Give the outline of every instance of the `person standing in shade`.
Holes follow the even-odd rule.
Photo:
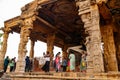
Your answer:
[[[75,55],[73,51],[71,50],[68,52],[70,53],[69,57],[70,61],[70,71],[75,71]]]
[[[70,70],[70,60],[68,58],[67,63],[67,70],[65,71],[69,72]]]
[[[14,65],[15,63],[13,57],[10,61],[9,65],[10,67],[10,72],[13,72],[14,70]]]
[[[4,72],[6,72],[9,62],[9,56],[7,56],[4,61]]]
[[[62,62],[63,72],[66,72],[67,65],[67,61],[65,57]]]
[[[50,53],[47,51],[46,55],[44,52],[43,55],[46,61],[44,65],[41,69],[46,72],[49,72],[50,68]]]
[[[56,72],[59,72],[61,67],[60,60],[61,56],[60,58],[60,54],[62,53],[58,52],[55,57],[56,70]]]
[[[25,61],[25,72],[30,72],[30,60],[28,56],[26,56]]]
[[[86,59],[86,55],[88,55],[83,52],[80,64],[80,71],[84,73],[86,73],[87,66]]]

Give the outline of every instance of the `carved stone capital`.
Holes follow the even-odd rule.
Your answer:
[[[13,31],[12,30],[10,27],[9,27],[8,27],[4,29],[4,33],[8,34]]]
[[[34,1],[28,4],[21,8],[22,11],[21,18],[25,19],[26,18],[33,17],[31,16],[37,15],[37,10],[38,4],[38,0],[34,0]]]
[[[22,21],[21,27],[25,27],[23,28],[26,29],[32,30],[33,28],[33,21],[34,21],[32,17],[30,18],[29,18],[22,20]]]
[[[78,13],[79,11],[79,15],[89,12],[90,12],[90,1],[88,0],[79,0],[75,2],[77,3],[76,4],[79,8]]]
[[[104,2],[105,3],[109,0],[96,0],[97,5],[98,4],[102,4]]]

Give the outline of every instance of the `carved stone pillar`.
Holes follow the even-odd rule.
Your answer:
[[[120,60],[120,29],[117,28],[119,32],[118,32],[114,34],[115,36],[114,35],[115,39],[116,50],[116,54],[118,65],[118,69],[120,72],[120,62],[119,64]]]
[[[16,72],[24,72],[25,66],[25,58],[27,50],[26,47],[27,41],[28,43],[29,36],[33,27],[32,24],[32,20],[30,17],[29,19],[25,19],[23,22],[23,26],[21,28],[20,36],[20,40],[18,52],[18,59],[16,68]]]
[[[54,56],[53,52],[54,46],[55,34],[51,34],[53,33],[47,35],[47,50],[50,54],[51,59],[50,66],[51,66],[53,62],[52,61]],[[50,67],[50,70],[52,70],[52,67]]]
[[[68,57],[68,53],[67,52],[68,47],[65,43],[62,49],[62,58],[67,58]]]
[[[9,32],[7,31],[5,31],[3,35],[3,42],[0,52],[0,70],[3,70],[4,64],[4,58],[6,53],[7,47],[7,43],[9,35]]]
[[[104,68],[103,57],[101,49],[101,35],[100,31],[99,18],[100,20],[99,12],[97,4],[93,1],[92,3],[91,0],[77,0],[77,3],[76,3],[79,8],[79,15],[80,15],[82,20],[84,23],[85,32],[90,35],[87,37],[86,38],[86,46],[88,55],[87,58],[87,72],[104,72]]]
[[[30,54],[30,58],[33,59],[34,57],[34,49],[35,41],[33,40],[31,40],[31,45]]]
[[[48,34],[47,39],[47,50],[51,55],[52,58],[53,56],[53,52],[54,46],[55,34]]]
[[[117,13],[113,16],[114,30],[114,39],[116,51],[116,55],[118,64],[118,71],[120,71],[120,26],[119,28],[120,24],[120,21],[119,23],[120,18],[118,14],[120,13],[117,14]],[[117,1],[118,0],[116,0],[116,1]]]
[[[105,65],[105,69],[107,72],[110,71],[118,71],[118,68],[116,56],[116,51],[114,39],[113,30],[113,24],[108,24],[106,25],[101,27],[101,30],[104,44],[104,57]]]

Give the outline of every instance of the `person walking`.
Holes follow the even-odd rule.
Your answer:
[[[9,56],[7,56],[4,60],[4,72],[6,72],[9,62]]]
[[[70,71],[75,71],[75,55],[73,51],[71,49],[70,52],[70,56],[69,54],[70,64]]]
[[[41,69],[46,72],[49,72],[50,68],[50,53],[47,51],[46,55],[44,52],[43,55],[46,61],[44,65]]]

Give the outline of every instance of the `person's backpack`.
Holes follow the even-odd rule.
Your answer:
[[[86,66],[86,64],[83,60],[82,62],[82,66]]]

